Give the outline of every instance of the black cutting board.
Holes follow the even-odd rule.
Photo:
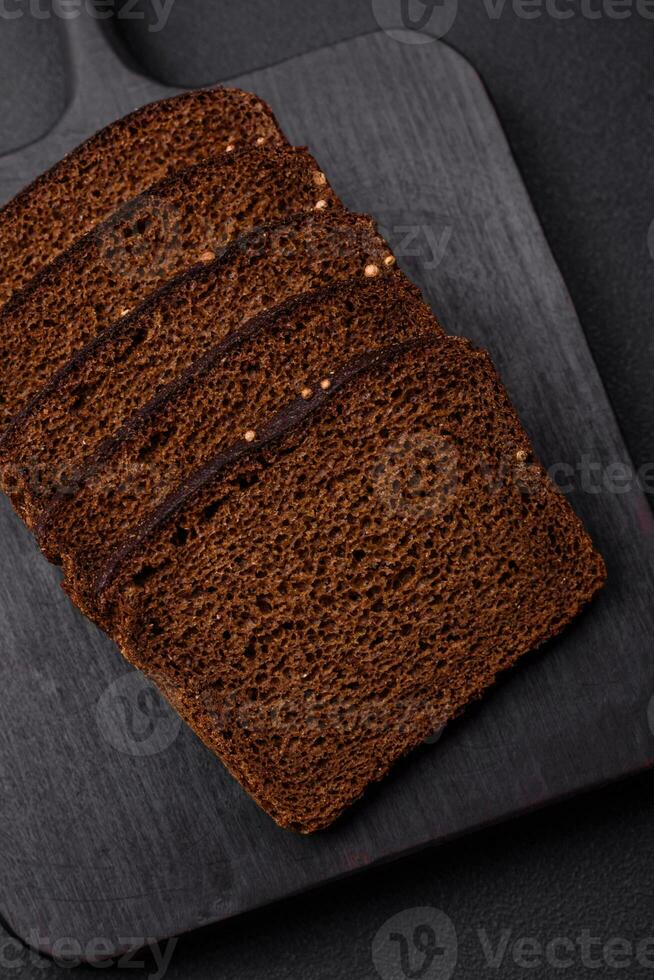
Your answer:
[[[488,346],[543,461],[575,469],[570,496],[608,562],[610,583],[596,603],[555,643],[528,658],[463,719],[403,763],[330,830],[306,839],[276,827],[118,653],[113,644],[78,614],[58,587],[59,573],[45,562],[4,498],[0,502],[0,749],[2,878],[0,912],[16,933],[46,951],[62,936],[74,937],[83,945],[100,936],[118,949],[128,937],[161,938],[216,921],[433,842],[440,841],[650,765],[654,752],[653,659],[654,524],[646,501],[633,485],[625,491],[616,464],[631,465],[563,282],[541,232],[485,91],[470,65],[440,42],[412,44],[379,31],[233,80],[269,100],[292,141],[309,144],[346,204],[375,214],[409,275],[421,286],[447,328]],[[89,133],[136,106],[171,92],[124,66],[96,21],[83,17],[67,23],[73,87],[68,113],[45,139],[0,160],[0,194],[5,200]]]

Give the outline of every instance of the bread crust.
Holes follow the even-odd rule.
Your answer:
[[[334,374],[331,388],[291,402],[251,444],[242,439],[187,479],[115,553],[95,585],[101,602],[114,609],[115,636],[126,658],[154,678],[192,727],[263,808],[282,826],[307,834],[328,825],[403,756],[460,713],[516,661],[561,631],[602,586],[607,569],[575,514],[539,464],[487,353],[460,339],[438,337],[409,342],[352,361]],[[462,479],[450,496],[434,498],[441,509],[422,514],[419,494],[416,511],[389,510],[386,499],[375,498],[362,510],[350,509],[380,464],[397,454],[385,427],[411,438],[417,430],[455,450]],[[294,533],[293,515],[302,515],[308,539]],[[382,718],[371,731],[365,716],[370,704]],[[367,562],[356,577],[348,549],[362,549],[353,560]],[[430,472],[440,494],[442,472],[425,467],[421,479]],[[352,728],[343,729],[340,711],[352,709]],[[487,404],[494,422],[488,433],[483,422]],[[488,453],[489,473],[480,468],[479,452]],[[368,457],[350,454],[350,438]],[[311,696],[311,710],[305,719],[304,696]],[[396,716],[406,700],[409,715]]]
[[[105,440],[87,460],[72,492],[59,492],[46,508],[34,530],[42,549],[64,566],[64,588],[83,611],[109,632],[112,624],[103,621],[93,601],[93,577],[116,542],[135,531],[145,511],[149,511],[180,483],[188,473],[241,435],[253,443],[257,429],[294,394],[303,391],[305,399],[314,395],[301,381],[321,371],[320,391],[332,386],[332,370],[344,357],[375,350],[391,342],[443,332],[418,290],[399,270],[375,280],[354,278],[297,296],[245,322],[162,390],[150,402],[129,417],[114,437]]]
[[[122,204],[174,170],[189,166],[223,151],[228,145],[255,144],[258,137],[272,144],[285,144],[286,140],[269,106],[256,96],[236,89],[216,87],[185,93],[146,105],[100,130],[25,188],[0,210],[0,250],[3,255],[2,279],[0,283],[0,305],[8,300],[12,293],[24,286],[34,274]]]
[[[319,202],[332,211],[342,207],[325,179],[318,187],[316,178],[323,177],[314,158],[304,149],[280,146],[239,149],[176,173],[128,202],[37,273],[24,289],[14,294],[0,312],[0,431],[40,387],[79,349],[155,291],[193,265],[212,259],[231,241],[258,228],[284,219],[290,211],[310,211]]]

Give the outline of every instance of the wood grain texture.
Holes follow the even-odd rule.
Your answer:
[[[608,562],[609,584],[600,599],[560,640],[530,658],[436,742],[415,753],[332,829],[308,839],[278,829],[125,664],[112,644],[78,614],[58,588],[58,572],[46,564],[4,499],[0,503],[0,775],[2,779],[0,911],[16,932],[47,948],[61,936],[103,937],[118,947],[125,936],[163,937],[218,920],[425,845],[459,834],[651,764],[654,743],[646,709],[654,688],[654,664],[651,656],[654,534],[650,512],[639,492],[587,492],[579,486],[569,495]],[[488,346],[545,465],[630,463],[563,282],[547,247],[483,87],[469,65],[441,43],[407,46],[379,33],[321,50],[233,81],[269,100],[291,140],[309,145],[347,205],[376,214],[406,270],[424,290],[446,328]],[[0,192],[4,199],[101,124],[168,91],[135,75],[117,61],[96,23],[79,20],[70,22],[77,77],[75,96],[66,116],[46,140],[0,161]]]

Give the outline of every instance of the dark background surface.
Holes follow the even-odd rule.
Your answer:
[[[654,460],[654,429],[649,386],[654,375],[654,280],[648,233],[654,213],[654,22],[636,13],[617,21],[598,0],[585,8],[601,12],[596,20],[584,15],[579,4],[558,4],[576,13],[569,20],[518,17],[508,2],[499,18],[490,17],[484,3],[461,0],[456,21],[445,39],[469,58],[481,75],[496,106],[526,184],[576,306],[629,447],[638,466]],[[487,966],[476,930],[484,929],[494,944],[506,928],[518,937],[575,939],[585,928],[604,942],[616,937],[635,942],[654,934],[654,779],[649,774],[447,847],[434,850],[180,941],[168,977],[368,978],[378,976],[371,957],[372,939],[388,917],[403,910],[431,904],[445,911],[454,923],[459,939],[459,962],[454,977],[649,976],[654,968],[585,966],[579,953],[565,971],[544,963],[530,970],[515,965],[509,952],[499,968]],[[117,26],[136,58],[149,72],[175,85],[206,84],[378,26],[368,0],[305,0],[230,2],[219,0],[177,0],[165,30],[150,33],[147,21],[123,20]],[[58,24],[27,17],[0,23],[0,150],[5,151],[38,137],[55,121],[65,103],[67,82],[62,71]],[[22,954],[11,943],[0,957],[0,976],[58,976],[60,969]],[[143,12],[151,12],[150,0],[140,0]]]

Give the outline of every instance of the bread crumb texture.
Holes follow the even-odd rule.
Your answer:
[[[560,632],[602,586],[606,568],[580,521],[539,463],[487,353],[464,339],[447,336],[414,285],[407,280],[371,217],[347,212],[307,149],[289,147],[268,106],[255,96],[231,88],[192,92],[142,109],[99,132],[0,211],[0,483],[49,560],[63,566],[63,585],[78,606],[115,638],[127,659],[146,673],[264,810],[283,827],[308,834],[330,824],[399,758],[441,729],[521,657]]]
[[[198,263],[212,262],[227,244],[256,228],[285,219],[291,213],[311,210],[315,200],[314,175],[319,172],[314,159],[304,150],[274,146],[231,153],[174,175],[132,200],[40,272],[23,291],[16,293],[0,312],[0,434],[4,426],[73,354],[114,322],[136,308],[146,297],[170,280]],[[324,188],[325,208],[339,206],[330,188]]]
[[[457,714],[521,656],[560,631],[601,586],[605,568],[578,519],[538,463],[487,355],[461,339],[442,339],[388,359],[341,387],[335,384],[304,423],[252,448],[235,463],[196,483],[148,529],[135,554],[125,553],[102,584],[105,603],[116,606],[116,635],[127,658],[174,692],[178,709],[252,795],[280,824],[306,833],[327,825],[404,754]],[[516,463],[518,452],[533,462]]]
[[[169,174],[226,151],[228,147],[286,143],[285,139],[269,107],[254,95],[234,89],[216,88],[187,93],[148,105],[106,127],[65,157],[62,161],[27,187],[0,211],[0,253],[3,257],[0,284],[0,305],[25,285],[39,270],[124,203]]]
[[[369,217],[339,211],[302,214],[233,242],[214,263],[198,267],[172,281],[97,338],[64,366],[0,438],[3,487],[19,512],[32,527],[39,523],[42,506],[57,492],[73,492],[84,460],[105,439],[111,437],[130,414],[143,406],[165,386],[249,318],[295,295],[334,281],[361,275],[368,258],[387,252],[387,246]]]
[[[153,510],[192,472],[242,437],[252,443],[267,420],[300,393],[306,400],[314,394],[306,379],[323,378],[316,390],[328,390],[331,382],[323,376],[337,369],[344,359],[441,329],[416,288],[400,273],[369,283],[354,279],[301,295],[246,323],[166,388],[123,426],[109,446],[105,442],[78,478],[78,491],[61,494],[44,518],[48,552],[64,565],[67,589],[83,610],[92,610],[90,589],[102,564],[116,547],[139,526],[145,504]]]

